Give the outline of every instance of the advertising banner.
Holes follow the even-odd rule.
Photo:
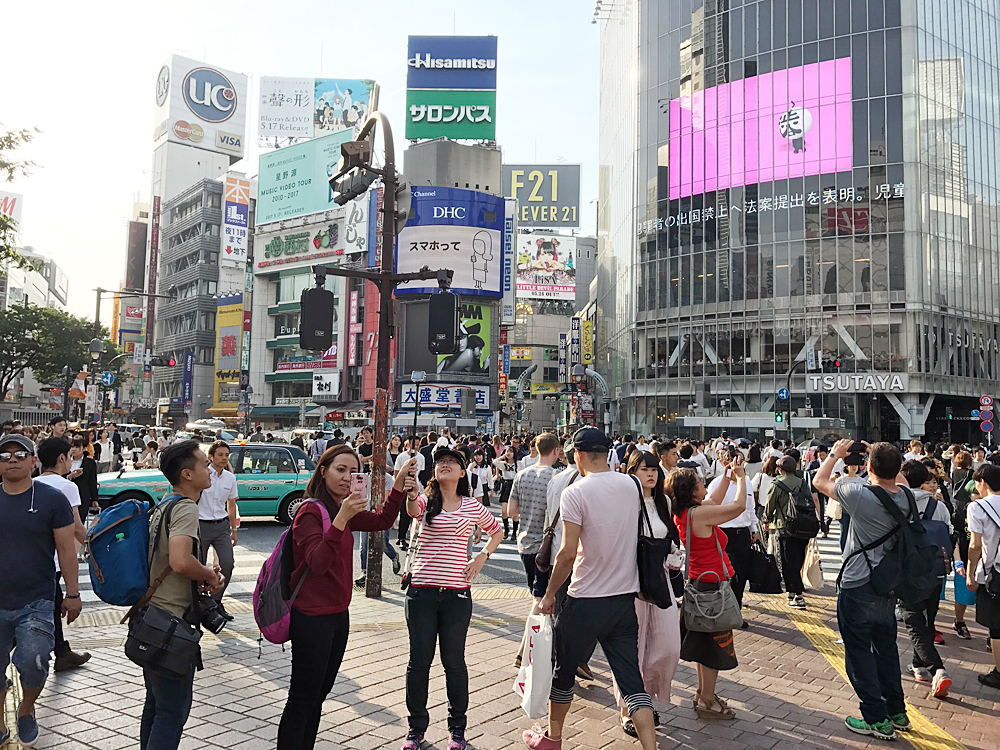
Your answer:
[[[124,288],[130,290],[140,290],[144,288],[144,280],[147,234],[147,224],[143,222],[129,221],[128,226],[128,242],[126,275]]]
[[[566,333],[559,333],[558,358],[558,374],[560,383],[565,383],[569,381],[568,372],[568,338]]]
[[[246,264],[248,255],[250,181],[227,175],[225,182],[225,208],[223,220],[223,235],[222,246],[223,252],[220,256],[220,261],[223,265],[234,266],[242,266]]]
[[[350,292],[350,298],[348,320],[348,348],[347,365],[352,367],[357,365],[357,334],[363,330],[363,325],[358,321],[359,301],[359,294],[356,290]]]
[[[581,166],[577,164],[548,164],[544,165],[503,165],[502,170],[502,189],[505,197],[517,199],[518,205],[517,222],[520,227],[549,228],[580,228],[580,198]]]
[[[796,177],[851,171],[853,164],[852,127],[852,65],[849,56],[755,76],[709,88],[669,101],[668,177],[671,200],[717,190]]]
[[[22,195],[8,192],[0,190],[0,214],[8,218],[13,219],[14,223],[20,224],[23,199]]]
[[[508,383],[509,363],[505,358],[504,366],[498,374],[498,389],[501,402],[506,401],[508,390]],[[501,326],[499,330],[499,346],[508,349],[508,329]]]
[[[474,385],[474,386],[454,384],[426,383],[421,384],[403,383],[401,391],[400,409],[412,411],[419,398],[420,411],[433,410],[457,410],[461,405],[462,390],[471,389],[476,393],[476,412],[491,412],[490,386]]]
[[[154,143],[163,139],[201,149],[243,157],[248,99],[248,81],[245,75],[201,63],[174,54],[168,63],[161,68],[156,81],[156,113],[154,133]]]
[[[408,54],[407,89],[473,89],[496,90],[496,79],[497,36],[414,36],[408,37]]]
[[[532,359],[532,347],[511,347],[511,359],[516,360],[528,360]]]
[[[509,375],[510,371],[511,355],[511,349],[510,345],[503,345],[503,366],[502,373]]]
[[[336,173],[341,155],[341,145],[354,138],[351,130],[344,131],[265,153],[260,156],[258,180],[258,198],[256,206],[256,221],[257,225],[338,208],[328,181]]]
[[[470,303],[461,303],[460,308],[460,339],[457,353],[449,355],[438,355],[437,373],[486,374],[490,372],[491,342],[491,308],[488,304]]]
[[[407,91],[405,139],[428,139],[442,137],[453,139],[494,140],[496,132],[495,115],[497,93],[493,90],[468,90],[412,89]]]
[[[588,366],[592,365],[594,361],[594,325],[593,321],[583,321],[581,333],[581,363]]]
[[[340,372],[314,372],[313,377],[313,388],[312,393],[314,398],[321,397],[328,399],[334,399],[339,395],[340,389]]]
[[[157,289],[159,230],[161,209],[161,198],[157,195],[152,198],[149,259],[149,269],[146,290],[148,294],[146,308],[147,314],[145,336],[145,348],[151,352],[154,345],[156,300],[155,296]]]
[[[344,208],[346,209],[344,225],[343,252],[350,255],[363,253],[368,250],[368,233],[369,207],[372,197],[370,191],[347,204]]]
[[[454,273],[451,289],[456,294],[500,297],[502,277],[502,233],[504,226],[504,198],[466,189],[412,186],[411,214],[407,224],[397,237],[396,250],[396,269],[398,273],[415,272],[426,266],[432,270],[452,269]],[[433,293],[439,290],[436,280],[406,282],[397,287],[396,294]]]
[[[344,209],[338,207],[332,213],[332,218],[328,219],[323,216],[317,216],[303,225],[292,230],[279,230],[276,224],[258,234],[255,238],[255,266],[257,270],[307,262],[314,263],[323,259],[329,264],[338,266],[344,253],[343,244],[344,235],[342,231]]]
[[[344,131],[352,132],[354,128],[363,125],[369,114],[371,102],[371,95],[375,85],[375,80],[359,79],[339,79],[322,78],[314,80],[314,94],[313,99],[315,103],[313,124],[314,136],[319,137]]]
[[[517,297],[523,299],[542,299],[575,300],[576,294],[575,264],[576,238],[571,236],[565,236],[519,233],[517,243],[517,272],[516,289]]]
[[[183,365],[182,398],[185,408],[192,408],[194,354],[192,350],[188,349],[184,352]]]
[[[293,78],[260,76],[258,137],[263,138],[273,137],[280,138],[313,138],[313,119],[314,115],[313,94],[315,80],[311,78]]]
[[[508,198],[504,200],[505,208],[503,238],[502,296],[500,325],[505,326],[512,326],[515,322],[516,288],[516,259],[515,246],[517,222],[515,216],[517,208],[517,202],[513,199]]]
[[[238,390],[223,388],[225,384],[238,384],[241,364],[241,345],[243,321],[243,301],[242,294],[236,293],[217,298],[217,313],[216,322],[217,340],[216,345],[214,403],[214,407],[230,406],[238,402],[230,400],[223,400],[224,395],[231,399],[238,394]]]
[[[571,370],[570,374],[572,374],[572,367],[580,363],[581,351],[581,319],[578,317],[573,317],[571,321],[570,343],[569,356],[569,362]]]

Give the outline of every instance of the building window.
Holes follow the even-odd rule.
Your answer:
[[[558,367],[543,367],[543,382],[559,382]]]

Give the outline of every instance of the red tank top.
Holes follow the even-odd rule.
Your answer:
[[[722,549],[722,554],[721,558],[714,536],[704,537],[697,537],[692,529],[692,540],[690,545],[686,537],[687,529],[687,515],[691,509],[686,509],[679,515],[675,517],[675,523],[678,529],[680,537],[689,557],[689,577],[694,581],[703,573],[710,573],[701,580],[708,582],[724,579],[723,562],[731,578],[735,573],[728,556],[725,552],[728,539],[724,531],[718,527],[713,528],[714,534],[718,535],[718,542]]]

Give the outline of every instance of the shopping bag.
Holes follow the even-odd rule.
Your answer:
[[[551,615],[529,615],[526,625],[525,649],[522,659],[522,665],[513,686],[514,692],[521,697],[521,707],[530,718],[540,718],[546,715],[553,674],[552,656],[553,648],[553,632]]]
[[[807,548],[805,559],[801,572],[802,580],[805,587],[812,590],[821,590],[824,586],[824,579],[821,564],[819,547],[816,539],[811,539]]]
[[[750,550],[750,565],[748,573],[751,592],[763,594],[779,594],[783,592],[782,579],[775,556],[767,553],[761,542],[752,542]]]

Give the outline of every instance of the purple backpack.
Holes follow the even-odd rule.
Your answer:
[[[253,612],[262,636],[272,643],[283,644],[289,640],[291,608],[309,572],[308,566],[294,590],[291,590],[291,575],[295,568],[293,556],[291,526],[282,533],[274,549],[260,571],[253,595]],[[326,508],[321,502],[309,501],[316,504],[322,515],[323,533],[327,531],[332,523]]]

